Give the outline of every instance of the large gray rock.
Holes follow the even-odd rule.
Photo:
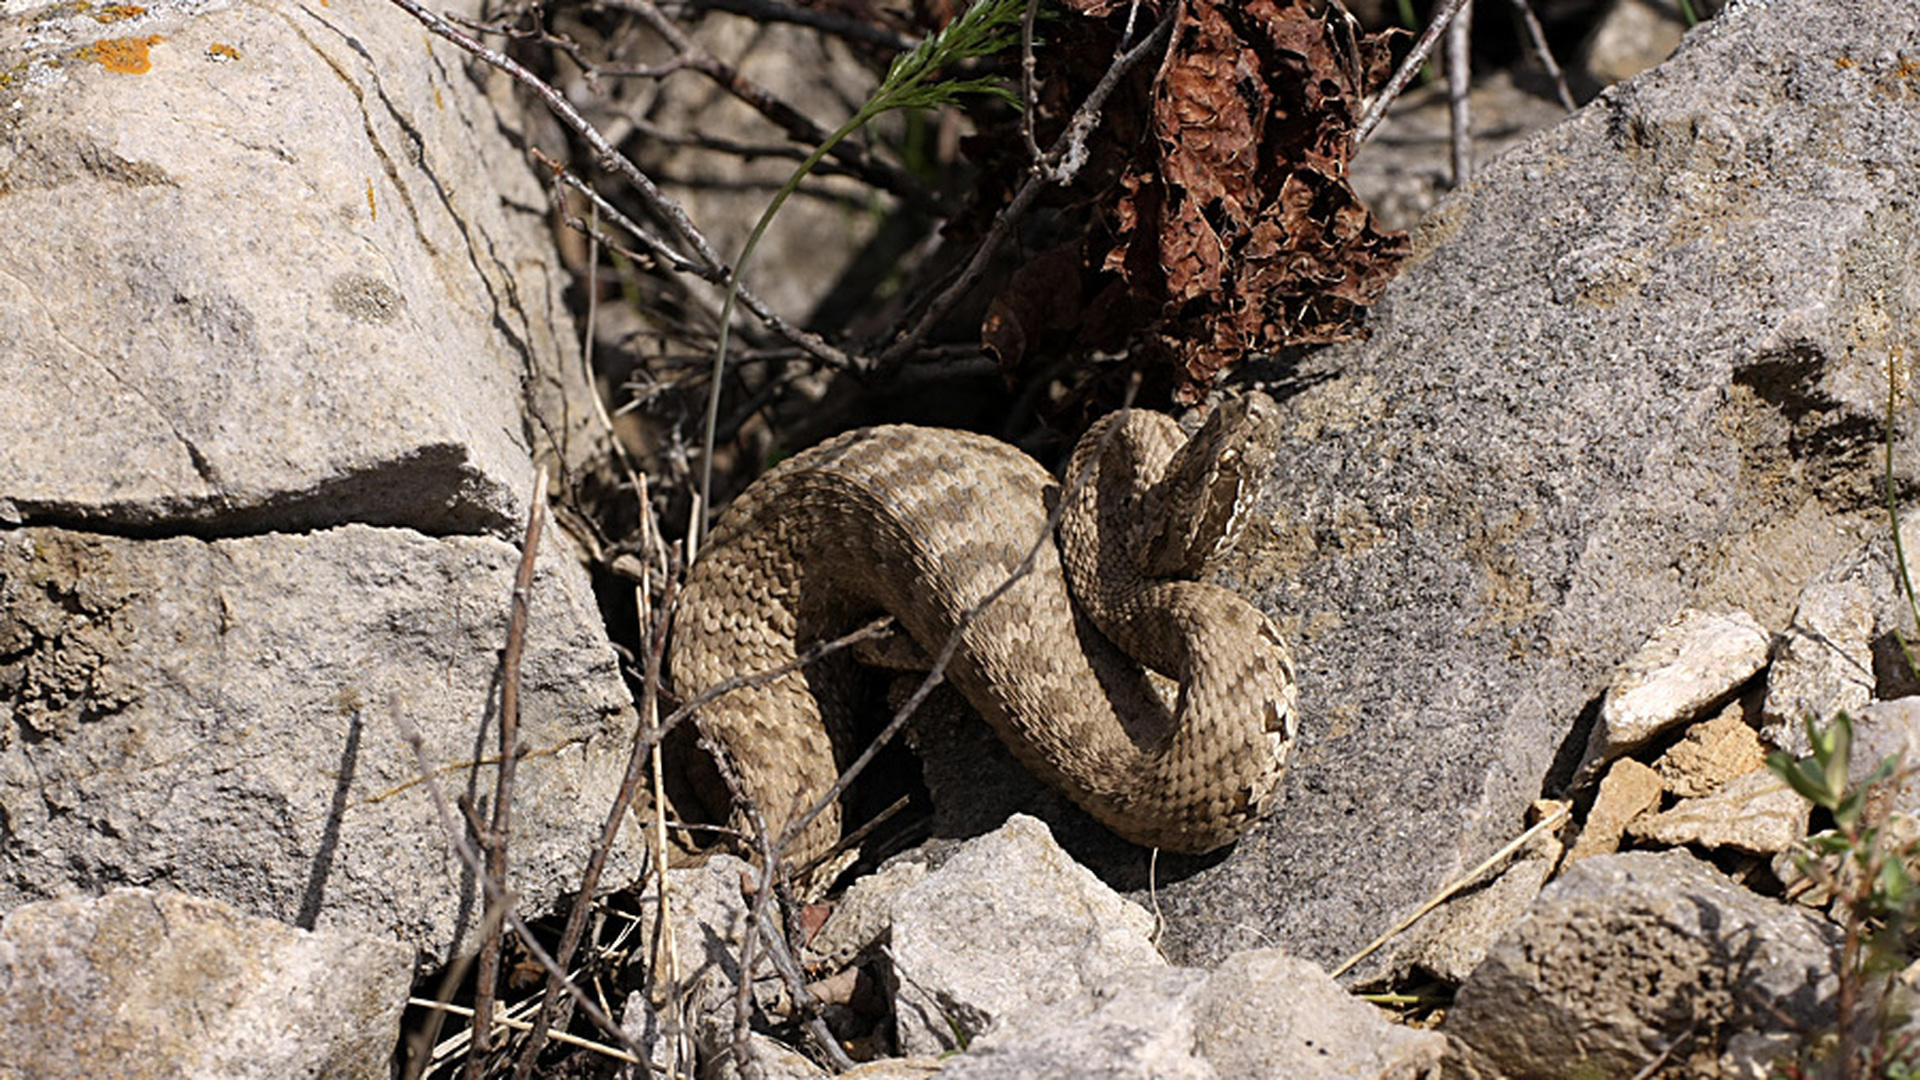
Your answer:
[[[0,906],[125,883],[168,884],[304,927],[340,927],[400,937],[442,958],[479,923],[480,906],[465,867],[452,852],[390,702],[420,733],[447,798],[470,793],[484,810],[491,804],[497,755],[495,682],[518,552],[491,537],[429,538],[408,530],[350,526],[301,536],[143,541],[43,528],[0,533],[0,814]],[[517,772],[510,880],[525,904],[542,905],[574,889],[596,832],[592,808],[610,806],[625,766],[634,719],[580,568],[555,544],[535,577],[522,679],[522,759]],[[641,853],[636,839],[615,851],[609,879],[633,872]]]
[[[442,533],[516,530],[532,487],[532,455],[561,447],[575,465],[594,449],[581,369],[543,221],[547,202],[494,108],[465,74],[457,51],[381,0],[269,7],[218,0],[158,0],[107,26],[82,8],[10,3],[0,20],[0,210],[0,386],[0,520],[223,535],[361,521]]]
[[[889,953],[898,1041],[903,1054],[935,1054],[958,1048],[1007,1017],[1041,1010],[1064,998],[1087,992],[1123,970],[1166,964],[1151,942],[1152,920],[1146,911],[1116,895],[1057,846],[1043,823],[1017,815],[998,831],[967,843],[943,866],[893,899]]]
[[[1348,995],[1315,964],[1272,950],[1255,950],[1229,957],[1216,971],[1150,965],[1115,974],[1087,992],[1009,1018],[951,1062],[943,1074],[957,1080],[1010,1080],[1046,1076],[1157,1080],[1263,1077],[1343,1077],[1358,1080],[1409,1080],[1437,1076],[1446,1043],[1441,1035],[1394,1025],[1377,1009]]]
[[[0,1076],[56,1080],[104,1077],[245,1080],[374,1080],[388,1077],[413,963],[413,950],[399,943],[346,932],[313,933],[242,914],[218,902],[167,892],[122,888],[97,897],[18,906],[0,922]]]
[[[160,0],[105,13],[40,3],[0,10],[0,371],[0,709],[0,906],[127,883],[166,883],[290,922],[391,934],[444,958],[479,921],[480,898],[449,845],[388,705],[391,697],[421,734],[447,793],[490,801],[497,759],[496,705],[512,573],[538,458],[554,465],[558,491],[602,453],[545,224],[546,202],[503,113],[465,72],[461,55],[381,0],[279,6]],[[520,901],[535,910],[573,889],[626,760],[634,714],[586,577],[558,529],[550,528],[532,601],[511,864]],[[607,872],[610,887],[634,870],[636,849],[623,845]]]
[[[1279,810],[1223,860],[1161,860],[1158,896],[1175,962],[1209,963],[1237,949],[1274,944],[1322,962],[1337,962],[1513,835],[1556,764],[1570,770],[1586,738],[1577,721],[1596,704],[1614,667],[1682,607],[1747,609],[1768,629],[1785,627],[1802,586],[1884,524],[1880,470],[1888,355],[1920,356],[1920,236],[1912,194],[1920,189],[1920,121],[1902,59],[1920,49],[1920,8],[1906,0],[1774,0],[1695,29],[1672,61],[1629,82],[1484,169],[1481,181],[1437,209],[1415,238],[1416,260],[1373,313],[1371,341],[1316,354],[1271,385],[1295,421],[1260,509],[1267,519],[1222,573],[1286,622],[1300,661],[1303,732]],[[1898,481],[1912,490],[1915,413],[1898,414]],[[1358,973],[1392,969],[1417,944],[1418,928]]]
[[[1547,888],[1462,987],[1443,1025],[1457,1052],[1459,1075],[1524,1080],[1557,1080],[1571,1075],[1630,1076],[1663,1055],[1674,1052],[1681,1075],[1760,1076],[1773,1053],[1792,1051],[1784,1032],[1813,1031],[1832,1021],[1841,931],[1819,916],[1758,897],[1684,851],[1601,855],[1582,861]]]

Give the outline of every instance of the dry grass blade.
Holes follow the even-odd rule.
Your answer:
[[[1487,872],[1523,848],[1535,838],[1559,826],[1570,816],[1571,807],[1564,805],[1557,807],[1544,818],[1482,862],[1438,891],[1418,908],[1385,933],[1375,939],[1328,974],[1335,978],[1341,976],[1459,892],[1471,885]]]

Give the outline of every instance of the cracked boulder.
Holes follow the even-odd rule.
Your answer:
[[[351,525],[301,536],[140,540],[30,527],[0,537],[0,824],[0,910],[28,900],[133,883],[181,888],[302,927],[336,927],[398,937],[446,957],[478,924],[482,902],[450,845],[428,783],[449,799],[470,795],[489,813],[497,758],[495,679],[518,552],[501,541]],[[562,547],[550,545],[536,574],[521,685],[521,761],[516,776],[511,886],[535,906],[572,889],[603,808],[611,804],[624,769],[634,717],[582,575]],[[609,880],[638,865],[638,844],[616,853]],[[421,733],[427,771],[407,743],[408,729]]]
[[[305,928],[345,928],[399,938],[441,959],[469,943],[483,907],[429,794],[471,798],[488,814],[498,762],[497,710],[509,593],[538,461],[571,485],[601,453],[545,224],[546,201],[515,141],[516,114],[495,105],[460,53],[381,0],[278,4],[160,0],[144,5],[7,4],[0,22],[0,470],[0,908],[124,884],[169,885]],[[623,770],[635,715],[578,557],[550,527],[531,598],[510,885],[535,909],[571,889]],[[622,845],[606,872],[609,887],[630,877],[638,851]],[[419,731],[425,764],[407,743]]]
[[[536,453],[579,463],[590,446],[585,409],[563,407],[582,379],[542,220],[545,198],[455,49],[380,0],[275,5],[159,0],[136,9],[11,3],[0,16],[0,214],[0,385],[0,520],[158,532],[236,533],[360,522],[409,526],[433,533],[512,532],[524,518]]]

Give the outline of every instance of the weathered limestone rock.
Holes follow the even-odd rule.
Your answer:
[[[1115,974],[1139,966],[1165,966],[1151,941],[1153,923],[1146,911],[1116,895],[1059,849],[1042,823],[1017,815],[998,831],[968,843],[945,865],[903,892],[893,901],[890,957],[900,1049],[906,1054],[938,1054],[978,1036],[1006,1017],[1032,1012],[1069,996],[1094,990]]]
[[[1809,753],[1805,722],[1810,714],[1818,723],[1828,723],[1840,711],[1856,713],[1867,705],[1874,692],[1872,637],[1874,626],[1873,597],[1858,580],[1816,581],[1801,593],[1792,622],[1788,626],[1768,672],[1762,734],[1770,744],[1797,756]]]
[[[1612,765],[1603,779],[1586,821],[1566,860],[1569,864],[1594,855],[1609,854],[1616,851],[1629,825],[1642,814],[1658,806],[1663,790],[1660,775],[1651,768],[1631,758],[1623,758]]]
[[[0,919],[0,1076],[57,1080],[85,1078],[269,1080],[302,1077],[372,1080],[388,1077],[415,955],[399,942],[347,932],[310,932],[239,913],[223,903],[172,893],[120,887],[100,896],[21,905]]]
[[[1772,0],[1694,29],[1670,61],[1608,91],[1572,118],[1480,168],[1475,184],[1438,207],[1414,237],[1414,261],[1370,315],[1371,338],[1270,369],[1266,383],[1293,421],[1249,535],[1218,575],[1281,619],[1299,660],[1303,732],[1277,812],[1224,857],[1158,860],[1156,893],[1174,962],[1206,965],[1240,949],[1274,945],[1335,964],[1513,836],[1548,775],[1578,763],[1567,734],[1602,695],[1614,670],[1680,609],[1745,610],[1766,628],[1786,626],[1803,587],[1885,528],[1883,466],[1888,356],[1920,356],[1920,227],[1911,193],[1920,189],[1920,113],[1911,107],[1910,57],[1920,48],[1920,8],[1906,0]],[[1086,851],[1062,829],[1070,849],[1145,899],[1146,855]],[[1920,458],[1914,409],[1894,416],[1896,483],[1912,491]],[[1404,965],[1402,943],[1354,973],[1362,981]]]
[[[487,803],[493,786],[498,672],[515,551],[540,459],[567,485],[603,456],[547,230],[545,197],[514,140],[515,113],[485,98],[457,51],[381,0],[278,4],[159,0],[139,6],[10,4],[0,20],[0,362],[0,674],[0,906],[122,883],[167,883],[294,923],[397,935],[438,959],[460,947],[480,916],[479,897],[451,852],[394,714],[421,730],[439,784]],[[625,760],[634,714],[588,582],[553,527],[535,590],[524,691],[526,748],[513,824],[512,885],[534,909],[573,888]],[[622,843],[607,874],[610,886],[635,868],[635,846]]]
[[[1718,614],[1688,608],[1653,635],[1620,670],[1608,690],[1575,783],[1591,777],[1613,759],[1642,746],[1660,734],[1699,717],[1730,699],[1740,686],[1766,666],[1771,642],[1767,632],[1747,613]]]
[[[1709,794],[1733,779],[1764,767],[1766,754],[1757,733],[1746,721],[1738,704],[1730,706],[1712,719],[1692,726],[1684,737],[1655,762],[1654,768],[1666,790],[1680,797],[1691,797]]]
[[[350,526],[298,536],[140,540],[38,528],[0,532],[0,809],[9,836],[0,849],[0,907],[120,882],[167,884],[303,927],[334,927],[403,938],[435,957],[447,957],[479,922],[479,899],[448,842],[400,720],[418,730],[446,797],[472,792],[484,810],[492,797],[498,736],[492,696],[518,552],[491,537],[428,538],[410,530]],[[528,751],[517,769],[511,882],[525,903],[544,904],[574,888],[597,828],[581,808],[610,806],[622,775],[635,719],[580,570],[558,545],[547,550],[535,579],[522,681],[521,740]],[[629,833],[612,860],[612,877],[638,865],[640,840]]]
[[[1814,1030],[1831,1019],[1840,933],[1820,917],[1755,896],[1684,851],[1604,855],[1580,862],[1543,891],[1527,918],[1515,927],[1461,989],[1442,1027],[1452,1042],[1451,1064],[1464,1076],[1543,1080],[1581,1074],[1628,1077],[1673,1047],[1684,1048],[1679,1071],[1687,1075],[1752,1075],[1767,1064],[1724,1052],[1743,1033]]]
[[[1672,847],[1695,845],[1706,849],[1731,848],[1767,856],[1788,850],[1807,833],[1810,804],[1771,772],[1763,768],[1731,781],[1712,794],[1683,800],[1665,811],[1640,819],[1628,829],[1637,838]]]
[[[316,528],[353,521],[448,532],[512,533],[524,518],[535,454],[555,454],[576,467],[596,448],[571,326],[542,218],[547,203],[493,105],[477,93],[452,45],[429,38],[402,10],[376,0],[262,6],[224,1],[156,0],[108,26],[84,8],[13,4],[0,18],[0,59],[11,73],[0,93],[0,212],[9,224],[0,237],[0,452],[0,519],[199,535]]]

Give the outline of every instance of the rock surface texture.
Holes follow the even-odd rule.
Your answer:
[[[852,917],[874,941],[866,951],[888,967],[902,1053],[947,1056],[941,1074],[974,1080],[1047,1076],[1173,1078],[1336,1076],[1407,1080],[1436,1074],[1445,1044],[1441,1035],[1392,1025],[1381,1011],[1351,997],[1314,964],[1273,949],[1240,952],[1212,970],[1169,966],[1151,944],[1152,917],[1073,864],[1041,822],[1018,814],[996,832],[965,842],[929,875],[898,874],[891,898],[867,898]],[[843,938],[830,920],[822,936]]]
[[[497,754],[494,705],[517,542],[540,459],[567,485],[600,455],[543,218],[546,200],[509,136],[512,125],[469,76],[461,55],[379,0],[268,5],[161,1],[138,8],[8,4],[0,21],[0,365],[0,769],[0,907],[121,884],[165,883],[291,923],[392,934],[442,957],[479,921],[478,897],[449,847],[396,716],[420,730],[439,784],[489,803]],[[584,573],[551,528],[533,597],[512,885],[531,908],[551,901],[585,862],[593,830],[581,827],[581,806],[607,806],[624,762],[632,711]],[[623,847],[607,874],[618,881],[635,863]]]
[[[1455,1048],[1452,1062],[1459,1076],[1549,1080],[1575,1075],[1631,1076],[1655,1060],[1678,1051],[1676,1076],[1762,1076],[1773,1055],[1789,1048],[1786,1030],[1808,1031],[1828,1022],[1838,981],[1833,973],[1841,936],[1838,928],[1816,915],[1756,896],[1684,851],[1597,856],[1580,863],[1544,890],[1527,915],[1497,945],[1459,994],[1443,1025]]]
[[[168,893],[122,888],[100,897],[22,905],[0,918],[0,1070],[0,1076],[58,1080],[112,1076],[134,1080],[173,1078],[374,1080],[387,1077],[413,961],[413,950],[398,942],[348,933],[311,933],[241,914],[225,904]]]
[[[1920,356],[1920,156],[1920,74],[1920,9],[1904,0],[1775,0],[1702,25],[1667,63],[1607,92],[1577,115],[1484,168],[1476,184],[1436,210],[1415,237],[1416,261],[1373,313],[1371,341],[1316,354],[1269,387],[1294,422],[1262,507],[1270,524],[1222,574],[1280,618],[1299,659],[1303,732],[1277,812],[1221,862],[1160,861],[1167,950],[1177,963],[1203,963],[1268,942],[1326,963],[1336,962],[1514,834],[1549,774],[1563,777],[1581,758],[1589,719],[1615,667],[1680,609],[1745,609],[1772,632],[1786,627],[1803,587],[1884,524],[1881,463],[1890,356]],[[1897,483],[1913,486],[1914,410],[1897,413]],[[1417,941],[1392,944],[1359,974],[1391,969]]]

